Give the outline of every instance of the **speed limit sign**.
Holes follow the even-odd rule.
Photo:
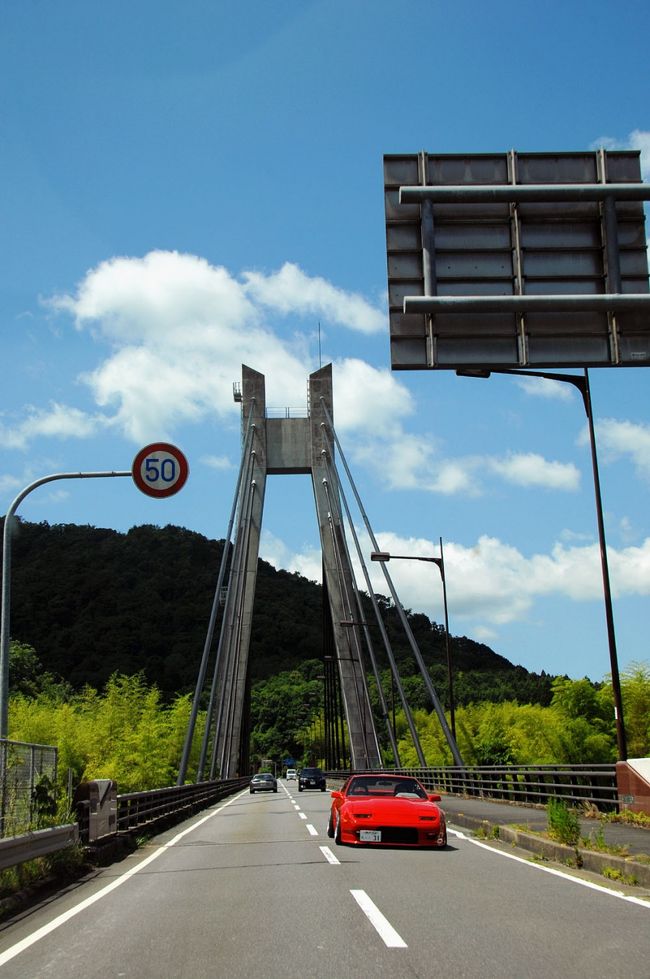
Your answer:
[[[163,442],[158,442],[146,446],[140,450],[133,461],[132,470],[132,477],[137,487],[145,494],[157,498],[163,498],[173,495],[183,487],[189,474],[189,468],[187,460],[182,452],[176,446]]]

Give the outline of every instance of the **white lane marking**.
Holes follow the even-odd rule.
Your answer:
[[[311,824],[307,824],[307,829],[311,836],[319,836],[318,832],[315,827]]]
[[[523,864],[528,867],[559,877],[585,887],[645,908],[650,911],[650,902],[575,876],[554,868],[548,867],[530,860],[495,848],[461,832],[448,828],[448,831],[458,838],[466,840],[474,845],[487,850],[495,855],[507,858]]]
[[[387,947],[397,947],[404,948],[409,947],[370,898],[364,890],[351,890],[350,892],[377,931]]]
[[[307,818],[306,814],[302,813],[304,812],[299,812],[298,814],[301,819],[306,820]]]
[[[60,915],[24,939],[0,954],[0,967],[28,948],[107,895],[149,865],[167,850],[175,845],[184,837],[215,816],[244,795],[249,793],[247,789],[232,798],[222,806],[206,815],[186,829],[177,834],[174,838],[167,843],[161,845],[151,854],[136,866],[132,868],[91,896]]]
[[[328,846],[320,846],[319,848],[325,857],[328,862],[333,865],[340,865],[340,862]]]

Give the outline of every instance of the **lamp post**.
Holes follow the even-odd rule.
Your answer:
[[[371,552],[370,556],[372,561],[384,563],[393,559],[422,561],[435,564],[439,569],[442,583],[445,626],[445,643],[448,678],[450,721],[451,730],[454,740],[456,739],[455,720],[455,704],[453,686],[453,674],[450,650],[448,612],[446,582],[442,538],[440,538],[440,557],[433,557],[396,555],[381,551]]]
[[[623,761],[627,759],[627,750],[614,623],[601,494],[592,406],[588,370],[585,366],[583,375],[563,374],[552,372],[512,369],[481,370],[461,369],[456,371],[457,375],[484,378],[489,378],[492,373],[499,374],[539,377],[571,384],[578,389],[582,397],[588,423],[595,497],[604,598],[614,705],[618,755],[619,760]]]

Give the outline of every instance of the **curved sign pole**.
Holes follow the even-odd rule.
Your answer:
[[[44,484],[55,480],[79,478],[99,478],[131,476],[131,471],[107,471],[109,472],[67,473],[51,474],[34,481],[21,491],[11,504],[5,516],[3,536],[2,581],[0,624],[0,738],[7,738],[8,725],[9,663],[10,627],[10,586],[11,564],[11,541],[14,514],[19,504],[31,491]]]
[[[3,532],[2,585],[0,601],[0,738],[6,738],[8,730],[9,670],[10,618],[11,537],[13,528],[13,519],[18,506],[26,496],[39,486],[55,480],[121,477],[131,477],[141,491],[152,497],[165,498],[179,491],[186,482],[189,472],[187,460],[181,451],[169,443],[159,442],[144,447],[136,456],[131,470],[125,471],[80,472],[51,474],[40,478],[25,487],[12,502],[6,513]]]

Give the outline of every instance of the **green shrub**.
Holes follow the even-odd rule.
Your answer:
[[[576,846],[580,837],[580,827],[578,817],[574,810],[569,809],[564,801],[550,798],[547,807],[548,832],[552,838],[565,845]]]

